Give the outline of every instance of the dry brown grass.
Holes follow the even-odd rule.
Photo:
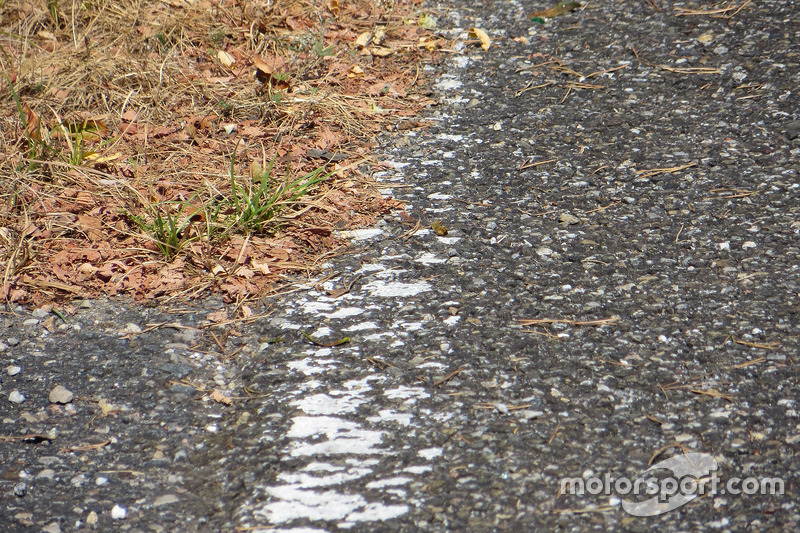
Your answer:
[[[399,204],[380,195],[367,177],[375,136],[432,103],[419,89],[419,61],[432,57],[443,42],[417,24],[414,0],[388,7],[365,0],[343,3],[336,1],[131,0],[51,1],[16,0],[0,3],[0,101],[0,299],[37,304],[52,300],[122,293],[141,298],[221,292],[225,298],[238,301],[267,294],[286,271],[313,270],[323,256],[342,249],[332,230],[363,226]],[[260,211],[262,219],[244,220],[242,199],[246,196],[275,202],[276,209]],[[317,182],[300,179],[316,171],[326,179]],[[270,162],[274,166],[260,188]]]

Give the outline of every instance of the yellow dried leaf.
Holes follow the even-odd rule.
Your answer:
[[[385,57],[394,54],[394,50],[392,48],[382,47],[373,47],[369,50],[373,56],[381,57]]]
[[[254,269],[264,275],[270,274],[271,271],[268,262],[260,262],[254,259],[251,264]]]
[[[436,47],[438,40],[436,39],[431,39],[426,36],[424,36],[419,39],[420,46],[424,47],[429,51],[433,51]]]
[[[112,411],[119,409],[105,399],[100,399],[97,404],[101,411],[103,415],[107,415]]]
[[[340,12],[340,6],[338,0],[329,0],[326,5],[328,9],[334,16],[338,17],[338,16]]]
[[[431,30],[435,28],[437,23],[437,19],[429,14],[424,13],[420,15],[420,16],[417,22],[419,26],[426,29]]]
[[[124,156],[122,153],[118,153],[109,155],[101,156],[94,152],[84,155],[84,159],[90,161],[94,163],[105,163],[116,160]]]
[[[246,267],[239,267],[234,273],[234,275],[248,279],[252,278],[254,276],[254,272],[248,268]]]
[[[431,227],[437,236],[446,236],[448,233],[448,229],[438,220],[434,220],[431,225]]]
[[[255,54],[252,58],[253,63],[259,71],[268,76],[270,76],[274,73],[275,69],[264,61],[259,55]]]
[[[362,48],[366,47],[371,41],[372,33],[368,31],[369,32],[364,32],[358,36],[355,42],[356,45]]]
[[[55,331],[56,328],[55,323],[55,318],[54,316],[50,316],[42,323],[43,327],[47,329],[51,333]]]
[[[704,45],[708,45],[709,44],[714,40],[714,36],[713,33],[709,32],[698,36],[697,41]]]
[[[231,405],[233,400],[231,397],[225,396],[220,390],[216,389],[210,393],[209,397],[216,402],[221,403],[225,405]]]
[[[255,181],[259,181],[263,177],[265,173],[263,168],[259,161],[254,159],[250,165],[250,170],[251,178]]]
[[[228,53],[222,50],[217,51],[217,56],[222,66],[229,69],[234,65],[236,61],[234,57]]]
[[[469,39],[477,39],[481,42],[481,46],[484,50],[488,50],[491,44],[491,40],[486,32],[479,28],[473,27],[469,29]]]

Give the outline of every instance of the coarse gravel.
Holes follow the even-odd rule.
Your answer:
[[[796,1],[760,0],[721,15],[675,16],[688,2],[596,2],[538,25],[525,17],[538,6],[506,0],[471,3],[449,0],[436,9],[443,35],[467,38],[470,26],[484,29],[494,41],[487,51],[472,42],[459,45],[442,65],[429,69],[439,104],[427,118],[434,126],[386,138],[387,165],[375,176],[408,207],[368,230],[351,233],[354,253],[334,259],[320,279],[266,302],[254,321],[209,328],[208,316],[225,307],[213,298],[188,306],[135,305],[118,299],[76,302],[78,312],[64,320],[44,309],[7,308],[0,318],[0,531],[534,531],[791,531],[800,528],[798,497],[800,429],[797,359],[800,329],[800,21]],[[707,494],[657,516],[637,516],[625,511],[623,493],[561,493],[562,479],[639,479],[652,463],[695,453],[713,458],[720,479],[781,479],[781,494]]]

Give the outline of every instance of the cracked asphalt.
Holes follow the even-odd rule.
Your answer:
[[[0,531],[483,531],[510,530],[605,531],[790,531],[800,528],[796,489],[800,472],[797,357],[800,331],[800,21],[794,0],[761,0],[715,14],[678,15],[705,7],[683,2],[596,2],[538,25],[525,16],[542,7],[505,0],[469,3],[458,0],[438,6],[438,24],[446,36],[466,38],[470,27],[483,28],[494,41],[487,51],[463,39],[442,64],[428,69],[439,104],[427,118],[435,126],[385,138],[386,167],[375,175],[407,209],[350,236],[354,252],[331,261],[321,279],[264,303],[256,320],[209,328],[208,315],[224,307],[213,299],[182,307],[137,306],[120,300],[81,302],[77,314],[47,330],[47,311],[8,307],[0,318]],[[669,473],[720,485],[705,494],[664,492]],[[661,492],[633,495],[622,482],[657,475]]]

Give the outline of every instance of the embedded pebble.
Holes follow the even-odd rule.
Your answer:
[[[41,479],[52,480],[55,475],[55,471],[52,469],[44,469],[36,475],[36,479]]]
[[[119,332],[124,335],[129,334],[138,334],[142,332],[142,328],[138,325],[134,323],[127,323],[125,327]]]
[[[51,403],[64,404],[70,403],[74,399],[74,394],[63,386],[58,385],[51,391],[49,395],[49,399]]]
[[[19,404],[23,403],[26,399],[26,396],[18,391],[19,390],[15,390],[10,393],[8,398],[10,402],[14,403]]]
[[[568,213],[563,213],[559,215],[558,220],[561,224],[570,225],[575,225],[581,222],[580,218]]]
[[[51,313],[51,309],[42,308],[38,308],[33,310],[32,315],[35,318],[40,319],[48,317]]]
[[[27,491],[27,483],[23,482],[18,482],[20,483],[15,484],[13,488],[13,493],[18,497],[23,497],[26,495]]]
[[[157,498],[152,504],[156,507],[173,503],[180,501],[179,497],[173,494],[166,494]]]
[[[117,504],[115,504],[111,511],[111,518],[117,520],[125,519],[127,515],[127,509],[122,507]]]

